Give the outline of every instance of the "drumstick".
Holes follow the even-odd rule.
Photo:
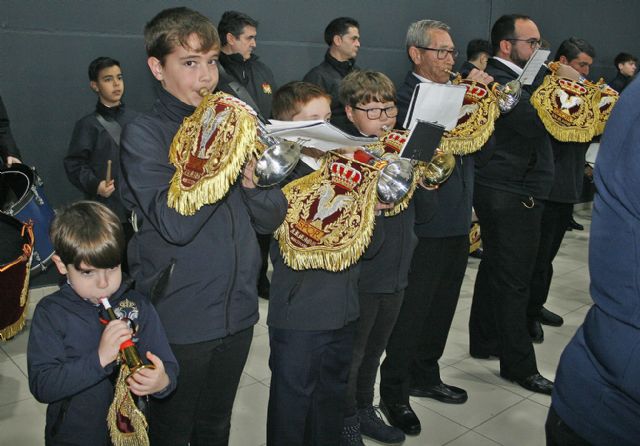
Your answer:
[[[105,181],[108,183],[111,181],[112,171],[112,162],[113,161],[109,160],[107,162],[107,169]]]

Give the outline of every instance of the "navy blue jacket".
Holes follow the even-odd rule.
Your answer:
[[[564,351],[557,371],[552,404],[558,414],[573,430],[590,443],[598,445],[637,445],[640,438],[640,196],[640,125],[640,82],[635,81],[627,87],[613,110],[603,136],[594,175],[597,191],[594,202],[589,249],[590,292],[594,302],[582,325]]]
[[[183,216],[167,205],[167,193],[175,168],[168,160],[169,147],[184,118],[192,114],[195,108],[180,101],[162,88],[159,87],[158,98],[151,112],[140,116],[125,128],[122,137],[122,168],[126,183],[123,194],[125,204],[134,210],[139,220],[139,231],[135,233],[128,247],[129,265],[137,287],[141,292],[149,294],[159,314],[171,343],[188,344],[222,338],[250,327],[258,320],[257,281],[261,260],[256,233],[272,233],[284,219],[287,207],[286,200],[280,189],[244,189],[238,180],[223,199],[214,204],[201,207],[193,216]],[[163,271],[171,271],[168,281],[158,289]]]
[[[468,235],[471,222],[471,215],[474,180],[474,156],[456,156],[456,167],[449,179],[435,190],[429,191],[422,188],[417,188],[413,199],[416,208],[415,223],[415,233],[418,237],[433,238],[438,238]],[[415,86],[421,81],[410,71],[405,77],[403,84],[398,89],[398,123],[403,124]],[[485,146],[482,151],[489,150]]]
[[[551,137],[554,163],[554,171],[553,184],[549,196],[549,201],[561,203],[579,203],[582,192],[582,188],[584,180],[585,155],[590,143],[572,142],[561,142]]]
[[[46,419],[45,438],[48,445],[109,445],[106,419],[109,406],[113,399],[113,383],[119,371],[114,362],[103,368],[99,363],[98,348],[104,327],[100,320],[100,308],[82,299],[69,285],[65,283],[60,290],[42,299],[36,307],[30,331],[27,355],[30,390],[38,401],[48,404]],[[176,385],[178,366],[156,312],[146,297],[128,288],[128,284],[123,283],[119,289],[109,300],[114,309],[125,299],[134,302],[138,309],[137,321],[131,316],[138,328],[135,336],[141,357],[149,350],[160,358],[171,381],[168,387],[154,396],[161,398],[172,392]]]
[[[268,325],[275,328],[301,330],[338,330],[359,318],[358,282],[360,275],[362,260],[342,271],[336,272],[321,269],[293,270],[285,264],[277,241],[272,240],[270,254],[273,267],[269,302]],[[372,240],[363,257],[374,256],[384,241],[383,231],[374,230]],[[313,171],[305,163],[299,162],[289,180],[305,176]],[[383,217],[376,217],[377,228]]]

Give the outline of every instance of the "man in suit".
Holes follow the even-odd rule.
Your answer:
[[[436,190],[417,189],[413,199],[416,216],[414,229],[418,242],[411,264],[404,300],[386,350],[386,358],[381,368],[380,406],[390,422],[411,436],[421,431],[420,422],[409,405],[409,396],[432,398],[449,404],[463,404],[467,399],[466,390],[442,383],[438,361],[442,356],[457,303],[467,263],[473,189],[474,160],[472,156],[456,156],[456,167],[449,179]],[[399,123],[404,121],[414,88],[420,82],[448,83],[457,52],[446,24],[435,20],[420,20],[410,25],[405,45],[413,67],[398,90]],[[492,82],[492,77],[476,69],[469,72],[469,79],[485,83]]]
[[[553,159],[548,133],[530,102],[531,93],[536,86],[524,87],[519,103],[508,113],[501,116],[496,122],[494,135],[496,144],[494,154],[485,165],[475,169],[474,207],[481,225],[484,251],[476,279],[469,325],[470,337],[470,354],[477,358],[500,357],[500,375],[531,391],[551,394],[553,383],[538,373],[534,349],[527,328],[527,307],[530,295],[530,284],[539,244],[543,207],[553,183]],[[529,17],[522,15],[506,15],[499,18],[492,27],[491,36],[494,57],[488,61],[487,72],[498,82],[503,85],[519,76],[528,60],[540,45],[540,33],[537,26]]]

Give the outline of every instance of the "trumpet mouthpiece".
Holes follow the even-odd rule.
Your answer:
[[[451,70],[445,68],[444,70],[443,68],[444,71],[452,76],[458,76],[459,74],[459,73],[451,71]]]
[[[199,90],[199,94],[203,97],[204,97],[210,93],[209,89],[203,87]]]

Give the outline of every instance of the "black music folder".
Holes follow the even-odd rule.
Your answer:
[[[408,140],[404,146],[400,156],[404,158],[422,161],[426,162],[430,162],[436,149],[440,144],[445,128],[441,125],[425,121],[418,120],[416,124],[409,135]]]

